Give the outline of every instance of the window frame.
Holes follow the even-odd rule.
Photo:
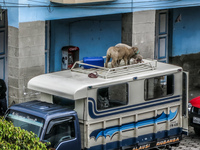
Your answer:
[[[175,80],[175,75],[173,74],[167,74],[165,75],[161,75],[148,78],[147,77],[144,81],[144,100],[147,101],[161,98],[174,95],[175,84],[174,80],[175,82],[174,78]],[[150,98],[146,99],[145,96],[146,92],[145,91],[145,81],[153,78],[161,77],[162,76],[173,76],[173,77],[172,81],[173,79],[172,83],[173,81],[172,85],[173,89],[172,88],[172,93],[159,97],[154,98]]]
[[[56,148],[60,143],[70,140],[76,139],[77,137],[77,131],[76,127],[75,116],[71,115],[73,116],[68,116],[60,118],[56,118],[49,120],[48,125],[47,124],[46,129],[43,136],[43,140],[46,141],[45,135],[46,136],[48,132],[49,135],[53,127],[55,127],[57,125],[69,120],[72,120],[73,121],[74,129],[74,137],[70,139],[61,141],[62,142],[57,141],[59,142],[54,145],[53,144],[53,148]],[[51,127],[49,130],[50,125]],[[56,122],[54,123],[53,123],[52,122]],[[51,123],[53,124],[51,125]]]
[[[109,85],[102,87],[98,88],[96,92],[96,110],[99,111],[109,110],[121,107],[128,105],[129,101],[129,83],[128,82],[125,82],[121,83]],[[123,105],[111,107],[106,108],[102,109],[98,109],[98,100],[99,90],[111,87],[117,85],[122,85],[120,84],[125,84],[126,86],[126,90],[127,88],[126,93],[127,91],[126,99],[126,103]]]

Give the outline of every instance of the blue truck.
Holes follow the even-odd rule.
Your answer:
[[[177,145],[182,138],[182,134],[188,134],[188,113],[187,109],[188,99],[188,78],[187,73],[184,73],[181,67],[163,63],[152,60],[144,60],[144,63],[137,64],[126,66],[122,66],[115,68],[108,68],[100,67],[89,64],[91,68],[73,67],[69,70],[40,75],[33,78],[28,82],[27,88],[41,93],[37,99],[27,102],[14,105],[10,107],[5,116],[7,120],[12,121],[14,125],[33,132],[39,137],[41,141],[51,143],[50,147],[59,150],[82,150],[115,150],[121,149],[134,150],[149,149],[163,147],[170,149],[172,145]],[[74,64],[80,66],[87,65],[80,61]],[[88,75],[95,73],[95,79]]]

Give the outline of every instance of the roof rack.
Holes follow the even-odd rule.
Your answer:
[[[76,61],[71,69],[71,71],[78,72],[86,74],[94,73],[97,72],[99,78],[100,77],[106,79],[120,76],[130,74],[142,72],[146,71],[155,70],[157,67],[157,60],[151,60],[143,59],[144,62],[142,63],[127,65],[125,67],[124,62],[120,63],[120,65],[119,67],[111,68],[111,64],[109,62],[108,67],[108,68],[98,66],[89,64],[83,63],[83,60],[79,61]],[[89,66],[94,68],[87,69],[84,69],[84,66]],[[106,56],[102,57],[105,58],[105,57]]]

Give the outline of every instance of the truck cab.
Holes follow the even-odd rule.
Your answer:
[[[18,104],[11,106],[5,117],[6,120],[13,122],[14,126],[19,127],[28,131],[32,131],[33,132],[39,137],[41,141],[49,142],[51,143],[50,147],[55,148],[59,150],[66,150],[66,148],[78,150],[81,149],[80,132],[79,123],[78,119],[77,114],[75,111],[65,107],[58,105],[45,102],[37,101],[39,100],[36,100],[32,101]]]

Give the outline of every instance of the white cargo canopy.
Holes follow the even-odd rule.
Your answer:
[[[136,73],[132,73],[120,74],[117,76],[110,78],[105,79],[100,77],[96,78],[89,78],[88,75],[89,72],[93,72],[97,71],[99,73],[102,71],[98,69],[82,69],[88,71],[84,73],[74,71],[68,70],[57,72],[46,74],[40,75],[33,78],[28,82],[28,88],[33,90],[38,91],[49,94],[63,97],[75,100],[87,97],[87,93],[88,87],[93,87],[97,86],[99,87],[105,85],[113,84],[121,82],[126,82],[131,80],[135,77],[137,77],[137,79],[148,78],[156,74],[157,75],[163,75],[176,72],[183,68],[176,66],[158,62],[156,65],[156,69],[154,68],[150,70],[144,71],[137,71]]]

